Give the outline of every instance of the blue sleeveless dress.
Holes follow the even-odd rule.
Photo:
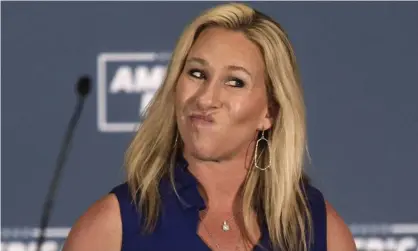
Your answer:
[[[205,209],[205,204],[197,189],[197,181],[194,177],[187,169],[187,163],[182,157],[178,162],[175,172],[175,180],[177,191],[183,201],[181,203],[174,192],[168,179],[163,179],[160,185],[160,191],[162,202],[162,210],[154,232],[151,234],[142,234],[141,226],[143,226],[144,220],[138,212],[132,200],[127,183],[119,185],[112,189],[111,193],[115,194],[119,202],[122,224],[122,247],[121,251],[209,251],[211,250],[207,245],[197,234],[197,229],[199,221],[199,211]],[[311,211],[313,223],[314,235],[314,241],[309,250],[310,251],[326,251],[326,215],[325,202],[321,192],[312,186],[307,185],[306,190]],[[262,231],[259,243],[263,247],[270,251],[268,230],[266,226],[261,226]],[[256,245],[253,251],[259,251],[266,250]]]

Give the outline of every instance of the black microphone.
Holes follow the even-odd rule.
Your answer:
[[[37,251],[40,251],[41,247],[45,240],[45,230],[48,225],[55,198],[55,194],[60,180],[62,171],[65,164],[73,136],[75,130],[77,125],[84,106],[84,102],[91,89],[91,81],[90,77],[86,76],[79,77],[76,87],[76,92],[78,96],[78,101],[74,111],[68,125],[63,142],[62,142],[60,151],[57,159],[56,166],[52,180],[44,203],[43,208],[40,224],[40,230],[38,239],[37,244]]]

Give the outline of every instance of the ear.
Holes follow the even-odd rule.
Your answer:
[[[270,113],[269,110],[270,109],[266,109],[265,113],[264,111],[264,116],[262,117],[258,126],[258,130],[263,131],[263,130],[267,130],[271,128],[273,123],[273,118]]]

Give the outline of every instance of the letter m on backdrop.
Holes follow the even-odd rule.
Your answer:
[[[99,132],[134,132],[138,127],[141,120],[141,115],[145,108],[164,79],[166,72],[166,68],[171,55],[170,53],[143,52],[141,53],[100,53],[97,59],[97,78],[98,82],[97,93],[97,124]]]

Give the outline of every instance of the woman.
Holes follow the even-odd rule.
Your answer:
[[[347,227],[317,189],[310,185],[302,170],[306,140],[305,115],[302,92],[297,71],[294,53],[287,36],[280,26],[270,18],[242,4],[225,4],[207,11],[189,25],[182,35],[174,51],[165,81],[149,105],[145,118],[126,154],[127,182],[114,188],[109,194],[91,206],[72,228],[63,251],[97,251],[220,250],[355,251],[354,241]]]

